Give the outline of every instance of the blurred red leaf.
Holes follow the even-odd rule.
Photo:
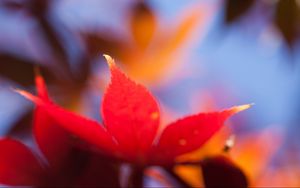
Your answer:
[[[72,149],[71,135],[62,128],[58,126],[56,121],[44,111],[44,109],[37,107],[34,113],[34,130],[33,128],[35,138],[38,145],[40,149],[44,155],[46,157],[54,172],[52,173],[56,173],[60,171],[62,166]],[[45,84],[43,78],[38,74],[35,79],[38,96],[44,100],[50,102],[50,100],[48,97],[48,92]],[[55,134],[55,139],[52,138]]]
[[[39,175],[43,174],[44,170],[39,162],[29,149],[24,145],[17,141],[10,139],[0,139],[0,181],[2,184],[15,185],[25,185],[29,186],[36,185],[40,185],[40,181],[42,181],[42,177]]]
[[[104,182],[106,185],[119,185],[118,178],[118,164],[113,159],[105,158],[100,155],[82,148],[87,148],[88,145],[73,136],[68,132],[65,131],[62,127],[58,126],[56,120],[46,113],[44,109],[38,106],[34,113],[34,135],[39,148],[46,159],[45,170],[39,162],[41,160],[33,155],[31,151],[25,146],[19,142],[9,139],[4,139],[0,140],[0,183],[10,185],[21,185],[64,186],[76,186],[81,185],[85,186],[89,185],[102,186]],[[45,101],[51,104],[43,78],[39,75],[37,75],[35,80],[38,94],[39,97]]]
[[[37,158],[25,145],[18,141],[7,138],[0,139],[0,183],[2,184],[20,186],[35,186],[58,187],[65,186],[69,187],[80,186],[97,186],[110,185],[108,186],[116,185],[113,187],[119,187],[119,164],[113,160],[77,147],[72,147],[72,149],[68,151],[68,155],[61,164],[59,171],[52,169],[53,166],[45,164],[45,167],[40,163],[41,159]]]

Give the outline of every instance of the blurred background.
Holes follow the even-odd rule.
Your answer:
[[[26,141],[30,140],[33,105],[13,92],[11,88],[20,88],[34,92],[34,68],[39,67],[47,82],[52,97],[60,104],[67,108],[101,121],[99,111],[102,94],[109,80],[108,70],[102,54],[110,54],[128,75],[139,83],[143,83],[159,100],[163,115],[162,125],[181,116],[202,111],[218,110],[241,104],[254,103],[252,108],[232,118],[225,128],[200,150],[190,155],[191,157],[216,154],[221,151],[226,139],[234,133],[236,142],[230,153],[233,159],[246,173],[252,186],[300,186],[300,147],[299,143],[300,81],[299,73],[300,1],[296,0],[184,0],[144,0],[106,0],[0,0],[0,136],[9,136]],[[194,185],[199,185],[198,180],[185,175],[192,171],[178,169],[179,173]]]

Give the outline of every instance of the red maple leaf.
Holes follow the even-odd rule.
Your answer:
[[[51,117],[43,107],[37,106],[34,112],[34,123],[33,130],[35,139],[42,154],[46,160],[37,155],[21,142],[10,138],[0,138],[0,184],[12,185],[49,186],[82,185],[89,186],[100,185],[118,185],[118,182],[107,178],[108,175],[117,179],[117,169],[115,172],[115,177],[113,168],[105,163],[109,162],[104,158],[97,154],[83,150],[75,143],[79,142],[71,136],[71,134],[58,125],[55,119]],[[48,103],[51,103],[48,97],[46,86],[42,77],[38,75],[35,79],[39,98]],[[103,169],[107,175],[104,175]],[[106,177],[106,180],[102,178],[100,177]],[[117,183],[115,184],[111,182],[115,181]],[[83,158],[85,162],[81,162]]]
[[[167,125],[159,136],[158,132],[160,121],[160,114],[157,102],[147,89],[141,85],[136,83],[127,77],[115,64],[113,60],[110,56],[104,55],[108,62],[111,74],[111,81],[104,95],[101,111],[104,122],[104,126],[97,122],[86,118],[66,110],[43,98],[35,96],[25,91],[17,91],[22,95],[36,103],[38,107],[54,119],[62,127],[69,132],[98,147],[106,154],[128,162],[143,166],[150,165],[159,165],[166,166],[173,165],[177,156],[190,152],[199,148],[215,133],[221,128],[227,118],[236,113],[245,110],[251,106],[247,105],[236,106],[222,111],[205,113],[201,113],[185,117]],[[44,87],[41,84],[37,87]]]

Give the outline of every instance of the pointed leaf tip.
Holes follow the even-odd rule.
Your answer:
[[[15,88],[12,88],[13,91],[21,95],[26,98],[27,98],[31,97],[28,95],[29,93],[23,90]]]
[[[37,95],[41,98],[43,98],[45,100],[50,101],[48,94],[48,93],[45,81],[39,69],[39,67],[35,67],[35,82],[37,91]]]
[[[253,103],[249,104],[241,105],[233,107],[230,109],[228,110],[233,114],[246,110],[255,104]]]
[[[19,89],[13,89],[13,91],[19,94],[27,99],[36,103],[44,103],[39,98],[26,91]]]
[[[115,65],[114,59],[110,56],[106,54],[103,54],[104,58],[106,59],[107,63],[110,68],[114,67]]]

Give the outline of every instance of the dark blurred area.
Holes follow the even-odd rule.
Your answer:
[[[270,21],[270,23],[274,25],[279,33],[281,34],[288,46],[288,47],[293,48],[295,44],[299,41],[300,31],[300,15],[299,1],[295,0],[280,0],[276,1],[268,0],[261,1],[257,0],[247,0],[243,1],[233,0],[225,0],[225,14],[224,19],[226,24],[233,24],[246,17],[250,20],[248,24],[251,24],[251,20],[252,20],[250,12],[254,9],[260,9],[260,12],[256,12],[262,16],[263,16]]]

